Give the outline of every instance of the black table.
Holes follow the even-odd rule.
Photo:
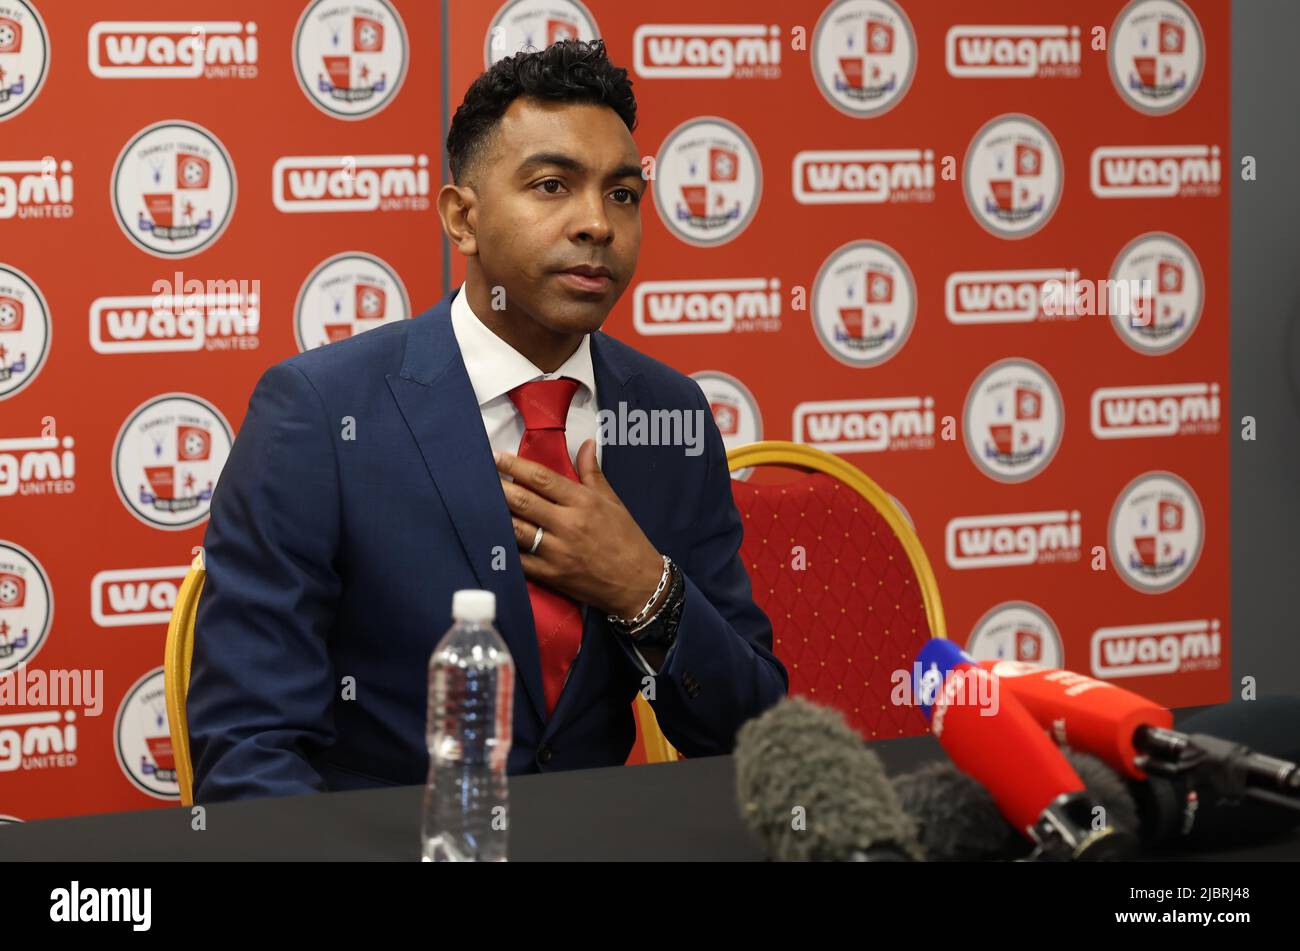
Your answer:
[[[180,807],[29,822],[0,828],[0,861],[414,861],[418,859],[422,786],[239,801],[206,806],[206,831],[192,830],[190,809]],[[733,757],[721,756],[670,763],[510,777],[510,855],[512,860],[759,860],[765,857],[761,845],[742,824],[736,805]],[[936,740],[928,735],[872,743],[892,776],[909,770],[926,761],[945,757]],[[1248,849],[1179,856],[1191,860],[1300,860],[1299,831],[1269,844]]]

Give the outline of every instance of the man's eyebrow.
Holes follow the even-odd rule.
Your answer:
[[[551,165],[566,169],[579,174],[585,174],[588,170],[585,164],[573,157],[561,152],[537,152],[528,156],[520,163],[517,172],[522,173],[529,169],[540,166]],[[642,170],[639,165],[632,163],[621,163],[608,174],[609,179],[634,178],[642,178]]]

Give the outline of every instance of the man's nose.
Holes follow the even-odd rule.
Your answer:
[[[605,204],[604,194],[597,193],[593,195],[586,193],[577,206],[577,213],[571,229],[571,238],[580,241],[590,241],[600,244],[608,243],[612,238],[612,228]]]

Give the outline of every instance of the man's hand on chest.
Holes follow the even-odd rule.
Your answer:
[[[640,612],[660,581],[664,561],[610,486],[596,462],[595,440],[586,440],[579,451],[577,465],[578,483],[540,464],[509,453],[495,453],[503,491],[510,511],[525,576],[608,614],[629,618]]]

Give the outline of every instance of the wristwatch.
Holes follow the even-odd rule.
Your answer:
[[[680,569],[675,563],[670,562],[672,577],[664,603],[655,615],[634,632],[629,633],[630,640],[638,647],[650,647],[665,650],[669,649],[675,641],[685,599],[685,589],[684,578]]]

